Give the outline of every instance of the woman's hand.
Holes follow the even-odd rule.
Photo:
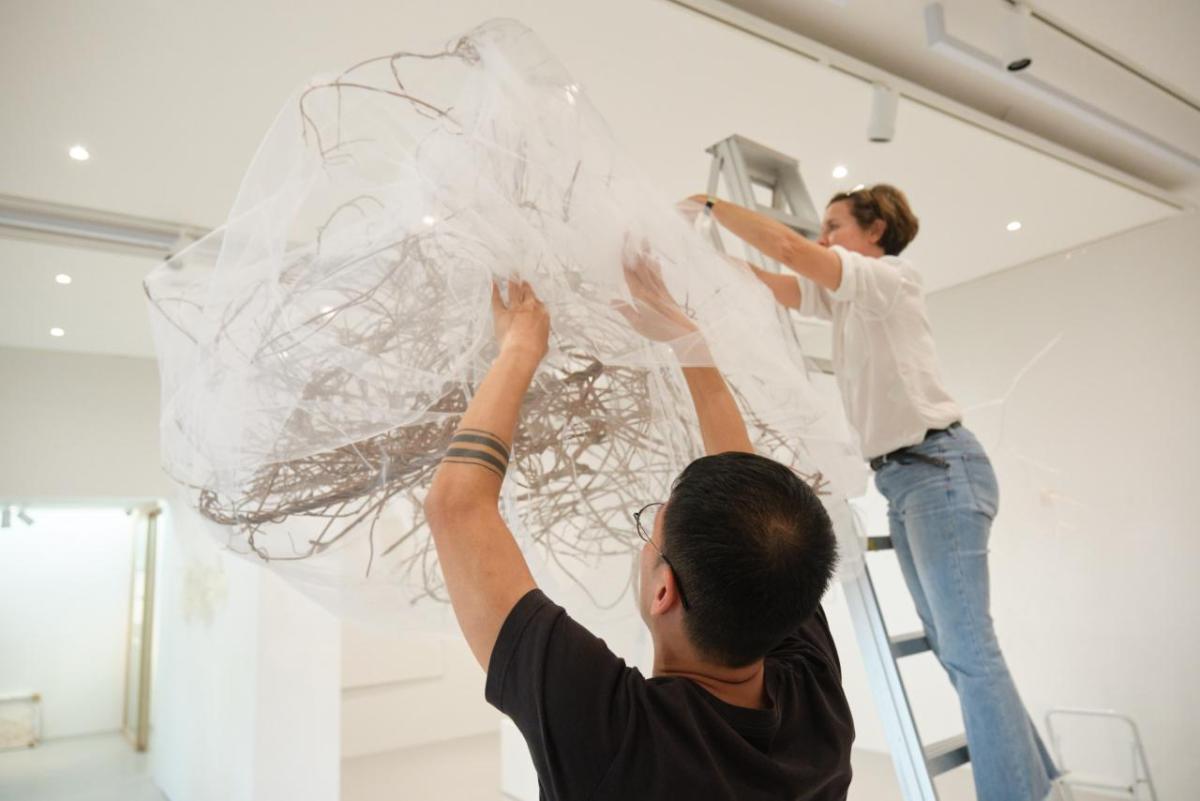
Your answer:
[[[617,302],[613,305],[629,322],[634,329],[649,339],[660,342],[668,342],[697,333],[698,327],[687,315],[671,295],[662,278],[660,267],[646,249],[636,251],[628,248],[623,258],[624,274],[635,304]]]
[[[528,283],[511,277],[508,282],[508,300],[507,305],[501,296],[499,284],[493,281],[492,290],[492,306],[495,336],[501,352],[509,351],[522,353],[539,361],[547,354],[550,324],[549,314]]]
[[[694,222],[699,215],[704,211],[708,196],[704,195],[693,195],[678,202],[675,206],[676,210],[686,219],[690,222]]]

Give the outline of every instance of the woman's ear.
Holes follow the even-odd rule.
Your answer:
[[[882,219],[875,219],[867,229],[868,238],[872,244],[879,245],[887,229],[887,222]]]

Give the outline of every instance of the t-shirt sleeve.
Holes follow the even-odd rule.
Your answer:
[[[485,699],[512,719],[524,736],[547,796],[558,799],[589,799],[611,764],[630,722],[637,682],[644,681],[605,645],[536,588],[521,598],[505,620],[492,652],[486,678]]]
[[[805,662],[810,663],[817,659],[831,670],[839,682],[841,678],[841,667],[835,643],[823,608],[819,605],[814,613],[801,623],[793,633],[787,637],[768,653],[767,657],[790,663]]]
[[[826,320],[832,320],[832,308],[829,291],[809,279],[802,276],[797,276],[798,283],[800,288],[800,305],[797,312],[801,315]]]
[[[905,287],[912,280],[898,264],[850,251],[836,245],[830,248],[840,258],[842,265],[842,276],[840,286],[829,294],[836,301],[852,302],[860,309],[879,316],[887,315]]]

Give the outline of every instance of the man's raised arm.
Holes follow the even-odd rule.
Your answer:
[[[455,615],[473,653],[485,671],[502,624],[518,600],[536,586],[526,562],[497,508],[499,495],[523,398],[548,347],[549,315],[526,282],[509,281],[507,305],[501,298],[498,286],[493,286],[492,308],[499,353],[467,409],[423,504]]]

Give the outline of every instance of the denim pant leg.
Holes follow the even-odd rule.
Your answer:
[[[915,449],[948,462],[948,469],[918,462],[885,466],[876,477],[880,489],[889,499],[889,514],[897,557],[934,650],[959,694],[979,801],[1041,801],[1050,790],[1049,780],[1058,774],[1020,699],[997,642],[989,610],[987,543],[996,504],[995,478],[982,450],[966,430],[955,430],[955,436],[939,435]]]
[[[896,513],[889,513],[889,532],[901,571],[933,653],[941,660],[941,656],[936,626],[926,597],[918,576],[902,517]],[[1053,780],[1061,775],[1031,718],[1028,725],[1032,731],[1039,757],[1049,779]],[[947,675],[952,685],[956,687],[956,672],[946,669]]]
[[[896,509],[888,509],[889,533],[902,575],[922,624],[926,638],[935,654],[939,653],[936,624],[917,573],[902,516]],[[954,678],[953,673],[948,674],[953,684]]]

